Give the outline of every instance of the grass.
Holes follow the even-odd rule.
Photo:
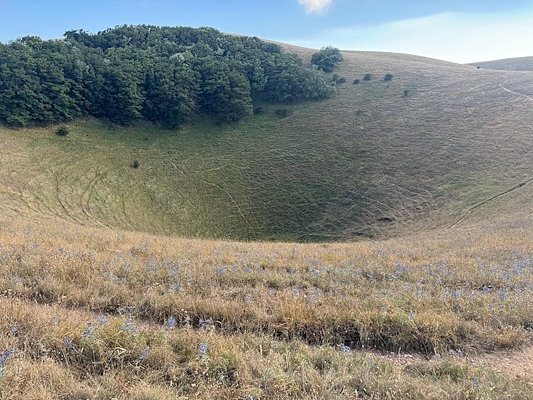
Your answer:
[[[503,222],[440,234],[385,241],[344,244],[245,243],[182,239],[68,224],[58,225],[20,217],[16,220],[4,217],[0,226],[0,333],[0,351],[15,350],[7,357],[0,381],[0,398],[111,398],[170,398],[175,395],[208,398],[352,398],[356,396],[375,398],[500,398],[511,392],[514,398],[528,398],[527,381],[512,379],[488,367],[467,363],[468,357],[488,351],[522,348],[531,344],[533,276],[530,220]],[[376,355],[389,352],[421,354],[429,359],[402,365]]]
[[[281,106],[289,111],[284,119],[275,114],[280,105],[258,104],[264,111],[238,123],[218,125],[211,121],[199,121],[179,131],[162,130],[147,124],[122,129],[91,120],[69,124],[70,135],[58,138],[52,128],[13,131],[0,128],[2,154],[9,154],[3,161],[5,209],[32,210],[90,226],[102,226],[160,234],[241,240],[330,241],[389,238],[420,230],[448,228],[467,216],[462,224],[530,208],[531,185],[525,185],[500,198],[495,196],[529,180],[532,160],[529,140],[532,124],[528,94],[533,86],[533,75],[527,72],[492,71],[411,56],[347,51],[337,73],[352,80],[367,71],[376,76],[395,75],[389,83],[377,78],[363,85],[339,85],[337,97],[328,100]],[[311,56],[309,50],[297,48],[305,60]],[[140,163],[141,168],[130,168],[134,159]],[[488,202],[470,212],[473,207],[491,198]]]
[[[469,65],[486,69],[502,70],[523,71],[533,71],[533,57],[521,57],[517,58],[513,58],[483,62],[473,63]]]
[[[288,111],[283,119],[275,114],[280,105],[257,104],[263,111],[236,124],[220,124],[204,119],[176,132],[145,124],[121,129],[92,119],[68,124],[68,136],[57,137],[55,127],[18,130],[0,129],[0,304],[0,399],[32,399],[265,398],[474,399],[530,399],[531,377],[526,368],[531,347],[533,320],[533,263],[529,136],[532,125],[528,92],[533,85],[530,73],[496,72],[404,55],[346,52],[338,73],[352,80],[368,71],[374,76],[395,75],[389,83],[376,79],[361,85],[342,85],[336,98],[317,103],[283,105]],[[510,359],[515,363],[513,372],[498,367]],[[293,47],[308,59],[311,51]]]

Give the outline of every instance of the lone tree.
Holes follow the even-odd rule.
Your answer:
[[[334,68],[337,64],[343,60],[343,57],[339,49],[331,46],[327,46],[322,48],[321,50],[313,54],[311,59],[311,63],[319,68],[325,72],[332,72]]]

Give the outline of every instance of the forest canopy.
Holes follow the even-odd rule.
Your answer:
[[[317,100],[333,96],[336,91],[334,79],[315,67],[306,68],[297,55],[285,53],[279,45],[262,41],[257,38],[227,35],[211,28],[161,27],[144,25],[134,26],[125,25],[93,34],[80,30],[67,31],[62,40],[43,41],[39,37],[28,36],[6,44],[0,43],[0,121],[12,126],[20,126],[63,122],[87,115],[109,119],[112,123],[129,124],[144,119],[169,127],[178,127],[188,122],[196,115],[210,115],[222,121],[235,121],[253,112],[252,100],[276,102],[291,102],[303,100]]]

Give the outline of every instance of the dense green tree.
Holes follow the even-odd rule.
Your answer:
[[[130,124],[142,118],[170,127],[181,126],[198,114],[212,115],[220,120],[234,121],[252,113],[252,99],[257,98],[277,102],[292,102],[301,100],[326,98],[335,94],[335,81],[316,68],[305,68],[297,55],[285,53],[280,46],[254,38],[225,35],[212,28],[165,27],[124,25],[93,34],[80,30],[66,31],[63,40],[44,41],[37,37],[28,36],[6,45],[0,43],[0,120],[10,125],[22,126],[34,123],[56,123],[87,115],[104,118],[119,124]]]
[[[312,55],[311,63],[319,68],[325,72],[332,72],[334,68],[337,64],[343,60],[342,52],[337,48],[331,46],[327,46],[322,48],[321,50],[316,53]]]
[[[199,74],[192,69],[188,64],[184,63],[176,57],[175,59],[159,59],[147,73],[144,88],[146,94],[146,98],[144,103],[143,114],[146,119],[160,123],[171,128],[177,127],[191,120],[198,110],[199,85]]]

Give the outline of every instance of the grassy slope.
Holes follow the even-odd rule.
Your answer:
[[[533,71],[533,57],[521,57],[517,58],[513,58],[498,60],[482,62],[474,63],[470,64],[470,65],[486,69],[500,70],[523,71]]]
[[[82,224],[196,237],[292,240],[345,240],[360,237],[390,237],[414,231],[449,227],[495,214],[501,215],[531,203],[531,185],[527,184],[504,196],[494,197],[528,181],[533,164],[529,138],[533,130],[532,97],[533,73],[486,70],[407,55],[365,52],[346,52],[338,73],[348,79],[334,99],[288,106],[268,106],[265,113],[235,124],[219,126],[209,121],[201,121],[180,131],[164,131],[148,125],[116,129],[92,120],[71,124],[71,134],[65,138],[55,137],[53,128],[15,131],[0,129],[0,146],[4,157],[0,170],[4,184],[0,190],[0,207],[3,213],[17,212],[35,216],[56,216]],[[275,109],[287,107],[292,113],[286,118],[276,118]],[[373,80],[354,85],[350,82],[372,72]],[[312,50],[290,47],[308,61]],[[391,82],[382,82],[386,72],[395,75]],[[140,160],[140,169],[129,167],[134,160]]]
[[[0,399],[152,399],[191,398],[214,399],[252,398],[261,399],[357,399],[529,399],[532,373],[522,356],[514,371],[498,372],[509,360],[505,349],[531,348],[533,253],[531,219],[500,221],[433,235],[419,235],[409,238],[345,244],[244,243],[173,238],[95,228],[85,228],[73,223],[41,223],[20,215],[14,220],[1,214],[0,225],[0,353],[12,348],[15,352],[0,363]],[[483,352],[494,351],[495,362],[485,365]],[[205,354],[201,354],[201,343],[208,345]]]

